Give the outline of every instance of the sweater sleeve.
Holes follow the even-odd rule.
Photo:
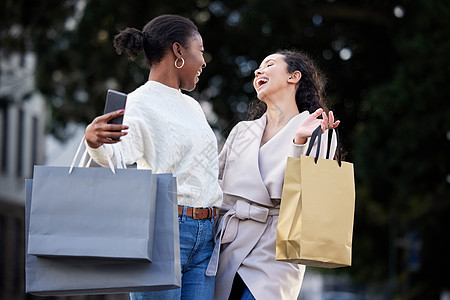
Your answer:
[[[309,138],[306,143],[302,145],[295,144],[292,139],[291,145],[291,149],[290,152],[289,157],[298,158],[300,158],[301,155],[305,155],[309,141]]]
[[[124,163],[128,165],[134,163],[143,158],[144,154],[144,145],[143,132],[145,128],[143,116],[140,115],[139,108],[135,105],[130,105],[130,107],[127,106],[124,117],[124,124],[129,126],[128,133],[127,135],[122,137],[120,142],[115,144],[122,153],[123,155]],[[105,147],[100,147],[95,149],[90,147],[85,143],[89,154],[99,165],[106,167],[108,166],[108,156],[110,157],[114,165],[116,165],[116,159],[114,159],[114,151],[110,145],[105,145]],[[152,149],[150,146],[147,150],[148,151]]]
[[[111,148],[107,147],[101,146],[97,148],[93,148],[88,145],[86,141],[85,144],[89,154],[95,162],[104,167],[108,167],[108,162],[107,157],[109,156],[112,160],[112,161],[115,166],[116,161],[112,159],[113,153]]]

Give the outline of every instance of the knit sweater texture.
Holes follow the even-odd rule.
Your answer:
[[[173,173],[177,181],[178,204],[195,207],[220,206],[222,201],[222,192],[218,180],[218,151],[216,138],[206,119],[201,107],[197,101],[177,89],[172,88],[155,81],[148,81],[128,95],[124,118],[124,124],[129,126],[128,133],[121,141],[113,146],[121,148],[125,164],[137,164],[137,169],[150,169],[155,173]],[[113,151],[111,145],[105,145],[96,149],[88,147],[88,152],[95,161],[104,166],[108,165],[107,155],[113,157]]]

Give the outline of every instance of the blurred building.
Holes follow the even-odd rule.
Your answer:
[[[46,114],[45,103],[41,95],[33,91],[33,73],[35,58],[33,54],[13,54],[6,56],[2,54],[0,58],[0,187],[0,299],[24,299],[24,201],[25,197],[24,184],[24,179],[32,177],[33,164],[43,163],[44,143],[44,133]]]
[[[49,140],[45,135],[45,126],[47,118],[47,110],[44,98],[34,89],[34,75],[35,57],[32,53],[6,55],[0,51],[0,299],[5,300],[38,299],[42,298],[25,294],[25,281],[24,246],[25,242],[24,229],[24,209],[25,197],[24,180],[32,177],[33,165],[47,163],[45,147]],[[126,295],[109,295],[107,296],[60,297],[51,297],[56,300],[61,299],[105,299],[112,300],[127,299]],[[49,144],[60,152],[64,152],[60,145],[53,141]],[[57,153],[52,156],[54,161],[62,163],[63,158]],[[80,143],[78,137],[76,143]]]

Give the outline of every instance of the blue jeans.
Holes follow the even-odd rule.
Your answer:
[[[165,291],[155,291],[130,293],[130,300],[171,299],[184,299],[188,300],[193,299],[213,299],[215,277],[206,277],[205,272],[214,248],[213,231],[213,226],[214,222],[213,218],[209,219],[194,220],[190,217],[186,217],[184,213],[183,216],[179,216],[180,248],[181,271],[182,285],[180,289],[169,290]]]
[[[256,300],[250,291],[247,286],[244,289],[243,294],[242,292],[241,300]]]
[[[229,299],[252,300],[256,300],[255,299],[253,295],[247,286],[242,279],[239,274],[236,273],[234,278],[233,281],[232,288],[230,292]]]

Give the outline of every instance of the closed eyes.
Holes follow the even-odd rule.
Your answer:
[[[265,66],[266,67],[269,67],[275,65],[272,63],[270,63]],[[263,65],[259,66],[258,70],[259,69],[265,68],[264,67]]]

